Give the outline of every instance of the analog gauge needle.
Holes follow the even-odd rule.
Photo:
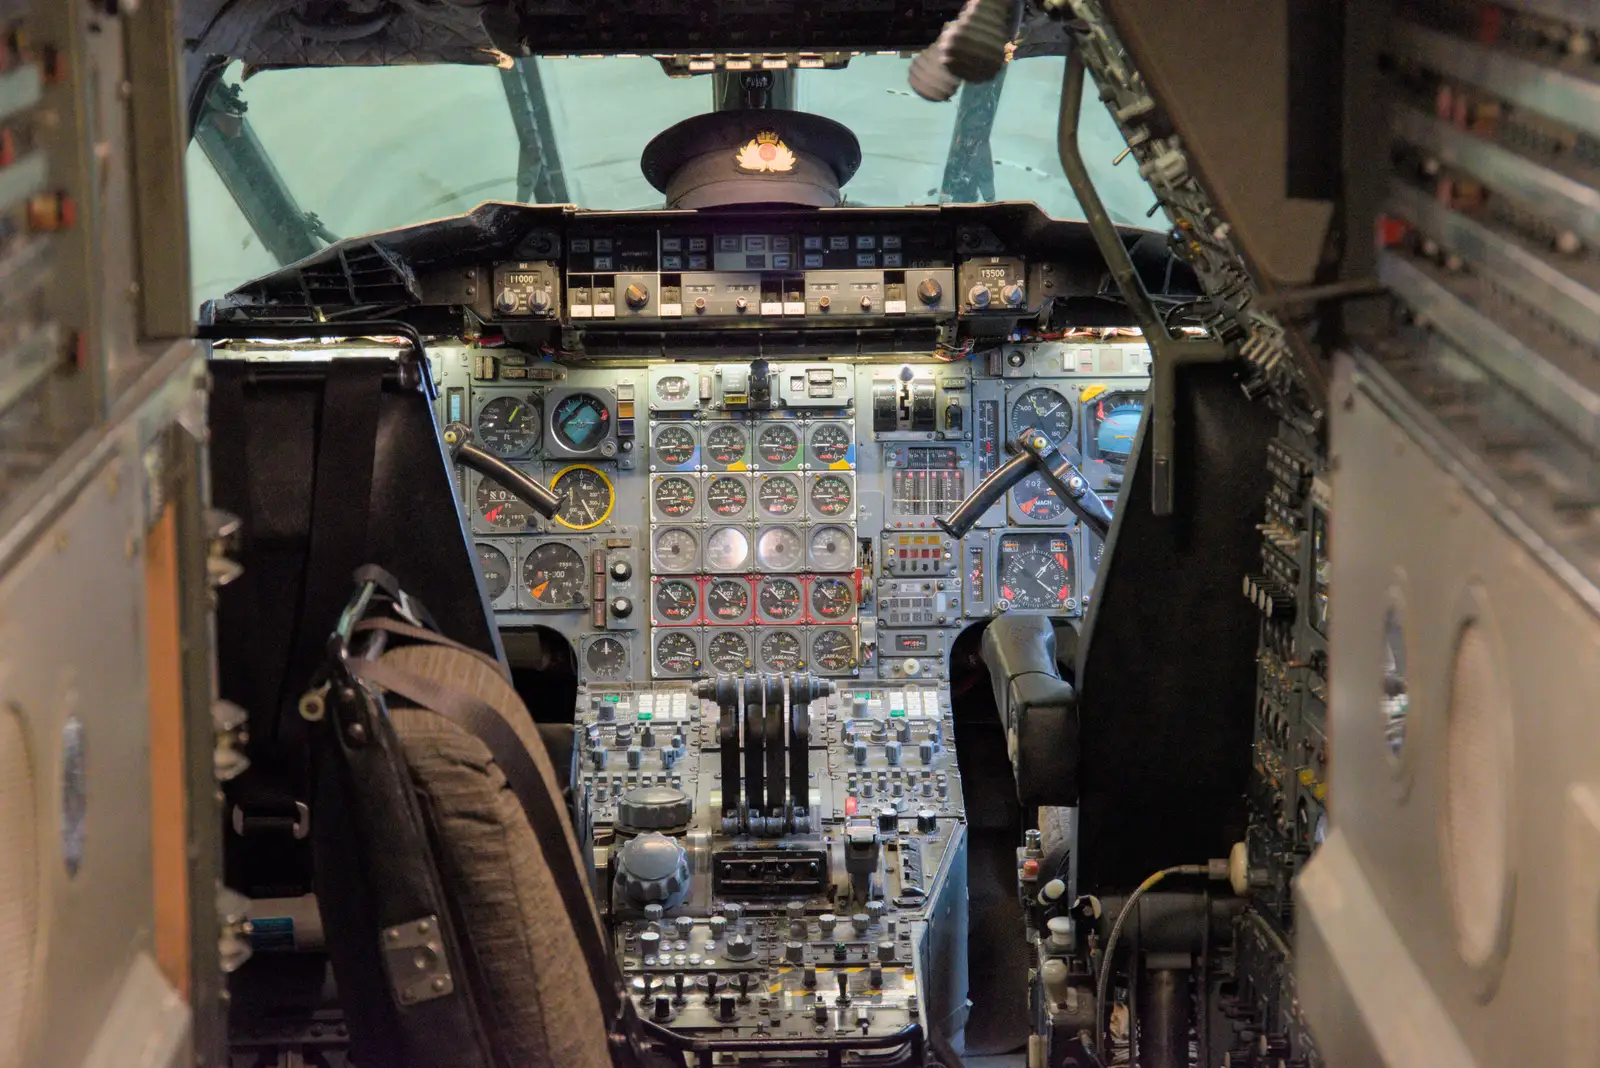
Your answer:
[[[542,599],[544,593],[547,589],[549,584],[549,579],[547,578],[536,586],[530,587],[529,594],[536,599]]]
[[[583,505],[585,513],[590,525],[593,525],[597,520],[592,502],[585,500],[580,500],[580,503]]]
[[[508,422],[513,425],[517,423],[520,412],[520,404],[519,406],[514,407],[508,418]]]

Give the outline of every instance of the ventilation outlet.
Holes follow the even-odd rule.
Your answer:
[[[1510,709],[1490,639],[1481,623],[1469,620],[1461,629],[1455,651],[1446,728],[1443,843],[1448,894],[1456,928],[1459,954],[1473,968],[1483,968],[1502,951],[1510,918],[1509,899],[1512,878],[1509,861],[1512,767]]]
[[[37,927],[38,884],[37,831],[35,816],[35,787],[21,713],[18,709],[0,707],[0,963],[0,1039],[0,1066],[21,1065],[24,1010],[31,985]]]

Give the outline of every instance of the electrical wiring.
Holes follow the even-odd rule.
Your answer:
[[[1122,928],[1134,905],[1143,895],[1169,876],[1178,875],[1209,875],[1211,868],[1206,865],[1179,865],[1160,870],[1148,877],[1130,894],[1120,910],[1108,936],[1097,983],[1095,1008],[1096,1018],[1096,1043],[1106,1043],[1105,1048],[1109,1050],[1109,1013],[1107,1007],[1110,977],[1114,960],[1114,953]]]

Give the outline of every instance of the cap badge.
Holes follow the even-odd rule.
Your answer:
[[[762,131],[739,149],[736,155],[735,162],[738,169],[748,173],[788,173],[795,167],[796,157],[774,131]]]

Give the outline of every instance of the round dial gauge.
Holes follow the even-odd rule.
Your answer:
[[[679,426],[669,426],[658,430],[655,436],[653,445],[654,457],[660,464],[670,467],[682,467],[692,460],[695,449],[695,441],[692,433],[689,429]]]
[[[1058,445],[1066,439],[1072,428],[1072,409],[1066,397],[1056,390],[1046,387],[1037,387],[1027,391],[1014,400],[1010,414],[1010,434],[1013,439],[1025,429],[1034,429],[1043,433],[1053,445]]]
[[[1071,541],[1048,534],[1034,535],[1007,535],[1001,541],[998,566],[999,594],[1012,608],[1029,609],[1063,610],[1074,595],[1074,567]]]
[[[523,457],[539,443],[541,424],[537,399],[530,395],[526,397],[502,396],[489,401],[479,409],[476,422],[476,437],[480,444],[487,450],[502,458]]]
[[[811,506],[817,514],[831,518],[843,515],[849,510],[852,503],[853,495],[849,481],[845,478],[837,475],[825,475],[815,479],[811,484],[809,496]]]
[[[819,618],[830,620],[847,619],[854,605],[854,598],[850,583],[845,579],[834,577],[824,577],[814,581],[811,588],[811,604],[813,614]]]
[[[1090,440],[1092,449],[1108,464],[1117,467],[1124,466],[1129,456],[1140,422],[1145,403],[1144,395],[1140,393],[1117,392],[1104,394],[1096,399],[1088,410]]]
[[[759,592],[758,599],[761,612],[769,619],[776,621],[790,621],[799,617],[801,610],[801,593],[799,585],[792,579],[777,577],[763,580]]]
[[[802,650],[799,637],[790,630],[773,630],[760,639],[760,652],[763,663],[769,669],[779,671],[794,671],[799,669],[802,663]]]
[[[751,666],[749,641],[744,634],[737,632],[723,632],[713,635],[708,644],[708,661],[718,671],[731,673],[742,672]]]
[[[558,523],[571,529],[584,530],[595,528],[609,518],[615,503],[614,485],[603,472],[591,466],[579,464],[562,469],[552,481],[551,487],[557,494],[566,496],[566,501],[555,517]]]
[[[528,594],[542,606],[566,608],[583,605],[586,574],[582,557],[575,549],[562,543],[548,542],[536,546],[524,560],[522,574],[524,587]]]
[[[616,638],[605,635],[591,643],[585,652],[585,663],[591,678],[608,680],[620,678],[625,672],[627,657],[626,647]]]
[[[508,588],[512,580],[512,566],[505,554],[497,547],[477,542],[475,549],[480,569],[488,596],[491,601],[497,600]]]
[[[799,439],[795,430],[786,424],[774,423],[763,427],[758,437],[757,446],[758,455],[764,464],[782,466],[792,462],[798,454],[799,446]]]
[[[659,514],[672,518],[681,518],[689,516],[693,511],[696,499],[695,486],[689,479],[677,476],[660,479],[655,485],[653,493],[654,506]]]
[[[749,492],[745,483],[734,477],[723,476],[713,479],[709,484],[706,491],[707,504],[711,512],[722,517],[736,517],[744,511],[749,502]]]
[[[693,532],[687,529],[675,527],[662,529],[654,536],[653,553],[657,570],[665,572],[679,573],[693,570],[698,546],[698,542]]]
[[[853,665],[855,658],[854,644],[848,632],[837,628],[829,628],[817,632],[813,637],[811,649],[813,663],[825,671],[838,672],[847,670]]]
[[[748,614],[750,603],[750,588],[747,581],[723,578],[714,580],[707,589],[706,596],[707,615],[714,621],[727,623],[740,621]]]
[[[844,570],[854,565],[854,555],[851,535],[847,528],[836,526],[824,526],[813,529],[810,539],[810,553],[812,566],[824,570]]]
[[[575,393],[562,398],[553,408],[551,422],[554,435],[559,442],[575,452],[586,452],[595,449],[611,431],[611,416],[609,407],[597,396],[587,393]]]
[[[479,479],[475,492],[475,503],[478,515],[484,523],[498,530],[513,531],[527,530],[534,522],[534,513],[530,506],[492,480],[485,477]]]
[[[821,465],[828,466],[845,460],[851,448],[851,440],[848,431],[840,424],[829,423],[816,426],[810,434],[809,453],[811,462]]]
[[[722,423],[713,427],[706,435],[705,442],[706,452],[712,461],[723,466],[727,466],[744,461],[747,444],[747,435],[742,427],[731,423]]]
[[[699,666],[698,653],[693,638],[688,634],[681,631],[667,631],[658,635],[654,645],[657,664],[665,672],[675,675],[685,675],[693,673]]]
[[[659,377],[655,385],[655,393],[658,398],[664,401],[672,402],[685,400],[691,395],[691,383],[687,377],[676,375]]]
[[[744,531],[735,527],[722,527],[714,530],[709,536],[706,543],[706,559],[709,570],[726,571],[742,569],[748,561],[750,552],[749,538]]]
[[[769,476],[762,481],[758,495],[758,503],[762,512],[766,515],[777,518],[782,518],[791,515],[797,510],[799,502],[799,489],[794,479],[786,475]]]
[[[800,565],[803,549],[800,533],[789,527],[774,526],[762,528],[757,537],[756,554],[759,565],[766,570],[785,571],[797,569]]]
[[[1043,474],[1036,472],[1027,476],[1011,490],[1012,501],[1017,511],[1030,520],[1047,521],[1055,520],[1065,513],[1066,507],[1053,488],[1046,483]]]
[[[657,617],[670,622],[679,623],[693,620],[698,615],[698,591],[694,584],[684,580],[673,579],[660,582],[655,589],[654,604]]]

